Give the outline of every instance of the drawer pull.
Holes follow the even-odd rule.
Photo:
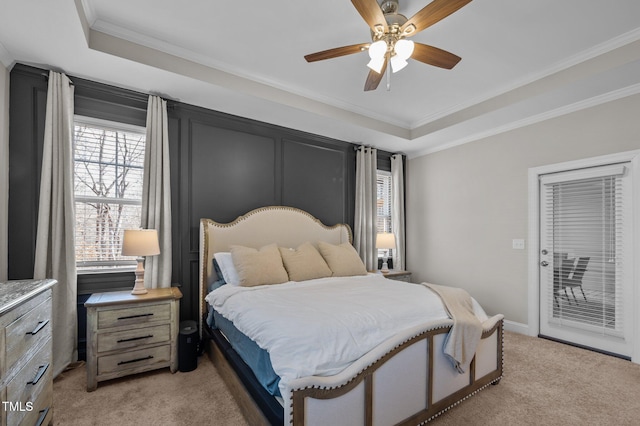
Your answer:
[[[126,361],[121,361],[116,365],[123,365],[125,364],[137,362],[146,360],[151,359],[154,357],[150,355],[149,356]]]
[[[117,343],[127,342],[145,339],[155,337],[152,335],[147,335],[145,336],[136,337],[130,338],[117,340]]]
[[[151,316],[155,315],[152,313],[146,313],[144,314],[133,315],[127,316],[119,317],[116,319],[120,320],[123,320],[137,318]]]
[[[39,381],[44,375],[49,366],[48,362],[46,365],[43,365],[39,367],[38,371],[32,381],[27,382],[27,384],[29,384],[36,385]]]
[[[43,423],[50,409],[50,407],[47,407],[46,409],[39,411],[39,415],[40,414],[36,423],[34,424],[37,426],[41,426]]]
[[[28,335],[35,335],[45,327],[49,322],[49,320],[44,320],[46,321],[39,321],[37,326],[33,331],[25,333]]]

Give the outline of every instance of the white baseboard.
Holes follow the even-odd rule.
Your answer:
[[[504,320],[504,330],[508,331],[525,335],[529,335],[529,326],[526,324],[516,322],[507,320]]]

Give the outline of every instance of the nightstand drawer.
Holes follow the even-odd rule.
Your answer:
[[[171,315],[170,303],[163,303],[161,304],[155,304],[116,309],[111,309],[98,311],[98,329],[102,329],[128,325],[140,325],[148,322],[161,321],[169,322]]]
[[[97,347],[98,353],[101,353],[113,350],[129,348],[144,345],[161,343],[170,341],[170,323],[167,324],[128,330],[99,334],[97,340]]]
[[[46,298],[45,300],[17,319],[6,327],[5,335],[6,341],[6,361],[9,368],[17,361],[32,349],[38,346],[51,337],[52,331],[50,322],[52,311],[50,299]]]
[[[397,281],[410,282],[410,275],[399,275],[394,277],[390,277],[388,278]]]
[[[33,404],[33,409],[31,412],[26,410],[11,410],[7,412],[7,424],[19,424],[22,419],[37,409],[37,402],[51,405],[52,389],[52,373],[53,367],[51,364],[51,341],[50,339],[16,375],[7,386],[7,400],[16,403],[20,403],[22,408],[27,407],[27,403]]]
[[[140,371],[144,371],[154,368],[153,366],[157,364],[168,365],[171,358],[171,346],[169,344],[145,349],[126,352],[105,356],[98,357],[97,363],[98,375],[109,374],[126,370],[133,369]]]

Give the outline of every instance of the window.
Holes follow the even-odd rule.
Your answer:
[[[108,270],[132,270],[137,262],[130,257],[122,257],[121,252],[122,236],[125,228],[140,228],[146,130],[141,127],[84,117],[76,116],[74,130],[74,185],[76,216],[76,261],[79,272],[98,272]]]
[[[392,217],[391,202],[392,180],[391,173],[386,171],[378,170],[377,173],[377,233],[385,233],[392,232]],[[378,257],[383,257],[386,250],[378,250]],[[391,255],[392,250],[389,250],[389,257]]]

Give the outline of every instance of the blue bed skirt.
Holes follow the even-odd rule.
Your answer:
[[[273,396],[280,396],[280,392],[278,386],[280,379],[273,369],[268,352],[260,347],[252,340],[238,330],[231,322],[215,311],[213,311],[213,314],[209,316],[209,326],[213,329],[217,328],[223,333],[233,348],[247,365],[248,365],[261,385]]]

